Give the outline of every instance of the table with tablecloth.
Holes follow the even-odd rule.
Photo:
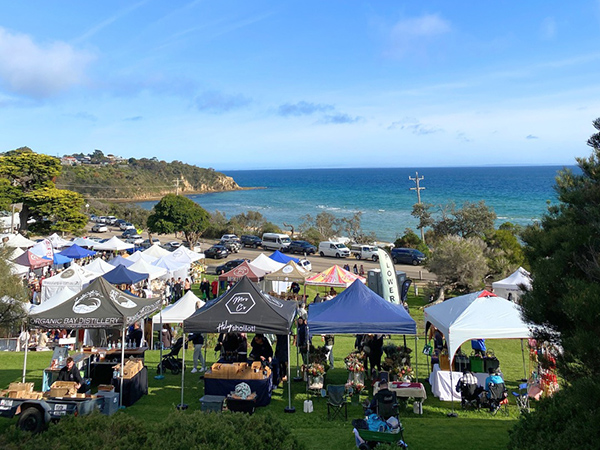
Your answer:
[[[148,377],[147,368],[144,366],[141,370],[130,378],[124,378],[123,388],[122,405],[125,406],[131,406],[144,395],[148,395]],[[121,378],[112,378],[112,385],[115,386],[115,392],[120,392],[120,386]]]
[[[432,390],[433,395],[443,401],[450,401],[453,399],[459,401],[461,400],[461,396],[460,392],[456,392],[456,385],[462,376],[462,372],[453,372],[441,370],[438,364],[434,364],[433,369],[430,375],[429,380]],[[485,381],[488,376],[486,373],[472,373],[477,379],[479,385],[484,386]]]
[[[273,384],[272,383],[272,374],[269,374],[269,376],[263,379],[232,379],[212,378],[204,377],[205,390],[204,391],[205,395],[214,395],[225,396],[225,397],[235,390],[235,386],[243,382],[248,384],[252,392],[256,392],[256,406],[266,406],[270,403]]]
[[[427,398],[426,391],[422,383],[396,382],[391,382],[387,385],[389,390],[396,393],[397,397],[404,399],[413,398],[418,401],[423,402]],[[373,387],[373,396],[379,391],[379,382],[376,382]]]

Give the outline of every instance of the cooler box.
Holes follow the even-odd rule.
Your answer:
[[[205,395],[200,399],[201,405],[201,411],[208,412],[221,412],[223,408],[223,404],[225,400],[226,396],[210,395]]]
[[[115,413],[119,410],[119,393],[112,391],[98,391],[96,395],[103,399],[103,403],[101,407],[101,413],[109,416]]]
[[[483,373],[485,372],[484,367],[484,362],[483,358],[480,357],[470,356],[469,361],[470,359],[470,368],[471,372],[478,373]]]
[[[483,359],[484,363],[484,372],[488,372],[490,368],[495,369],[493,370],[498,369],[500,364],[498,359],[494,357],[491,358],[487,357]]]

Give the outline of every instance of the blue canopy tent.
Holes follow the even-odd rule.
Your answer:
[[[295,263],[299,263],[299,258],[295,258],[284,254],[278,250],[277,249],[274,253],[269,256],[269,258],[273,259],[273,260],[281,263],[286,264],[290,261],[294,261]]]
[[[94,251],[85,249],[76,244],[71,245],[73,246],[68,247],[64,250],[59,253],[60,255],[65,256],[72,259],[80,259],[86,257],[95,255],[97,253]]]
[[[118,265],[116,268],[102,276],[107,281],[112,284],[134,284],[138,282],[148,278],[148,274],[135,272],[130,270],[123,265]]]
[[[112,260],[108,261],[108,263],[116,267],[120,265],[122,265],[126,267],[128,267],[134,264],[136,262],[127,259],[120,255],[119,255],[112,259]]]
[[[53,258],[54,263],[55,265],[71,263],[72,262],[72,258],[63,255],[59,253],[54,253]]]
[[[360,280],[356,280],[353,284],[332,300],[309,305],[308,316],[308,322],[311,334],[400,334],[417,335],[416,323],[402,305],[388,302],[363,284]]]

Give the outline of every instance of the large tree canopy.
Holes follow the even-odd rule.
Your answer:
[[[208,228],[210,216],[209,213],[196,203],[187,197],[173,194],[169,194],[165,196],[154,206],[153,211],[148,218],[147,222],[149,230],[154,233],[165,234],[177,232],[183,232],[188,242],[192,245],[196,243],[204,231]]]

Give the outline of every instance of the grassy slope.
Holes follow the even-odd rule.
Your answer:
[[[505,448],[508,438],[507,432],[518,418],[518,409],[511,402],[509,418],[499,415],[493,417],[486,411],[459,412],[459,418],[449,418],[445,415],[450,411],[450,402],[441,402],[432,396],[429,385],[425,383],[429,396],[424,405],[424,414],[420,416],[413,415],[412,408],[401,412],[401,419],[405,427],[405,438],[411,449],[448,449],[479,448],[496,449]],[[257,414],[262,414],[268,410],[276,414],[312,449],[332,449],[339,450],[355,448],[350,421],[328,421],[325,399],[313,397],[315,413],[306,415],[302,411],[305,398],[304,383],[292,383],[292,402],[297,414],[285,414],[284,409],[287,404],[287,388],[275,390],[270,407],[258,409]],[[180,388],[181,376],[167,374],[162,382],[153,378],[159,359],[159,351],[148,351],[146,355],[146,363],[149,369],[149,394],[124,412],[150,422],[159,421],[180,402]],[[499,340],[488,342],[488,346],[494,349],[501,363],[509,388],[515,388],[523,373],[519,341]],[[347,372],[343,367],[343,359],[353,348],[354,338],[350,336],[338,336],[334,348],[336,368],[328,373],[328,383],[343,384],[347,378]],[[23,361],[23,353],[0,353],[0,388],[5,388],[11,381],[20,381]],[[51,352],[38,353],[29,353],[27,380],[36,382],[36,389],[40,389],[42,371],[49,363]],[[197,375],[190,374],[189,365],[185,377],[185,401],[193,410],[200,407],[198,399],[203,396],[203,384]],[[423,328],[423,313],[418,308],[423,300],[411,296],[411,314],[417,322],[421,333]],[[421,380],[427,375],[427,365],[420,352],[424,342],[421,338],[418,343],[419,361],[418,369]],[[361,417],[362,407],[348,405],[349,419]],[[6,429],[12,422],[4,419],[0,424],[0,430]],[[292,353],[292,376],[295,376],[296,358]],[[215,353],[209,350],[208,355],[209,362],[215,362]],[[402,341],[402,336],[394,336],[392,340],[399,345]],[[407,337],[407,343],[414,348],[414,337]],[[186,361],[191,360],[192,348],[186,352]],[[315,341],[318,345],[318,336]]]

